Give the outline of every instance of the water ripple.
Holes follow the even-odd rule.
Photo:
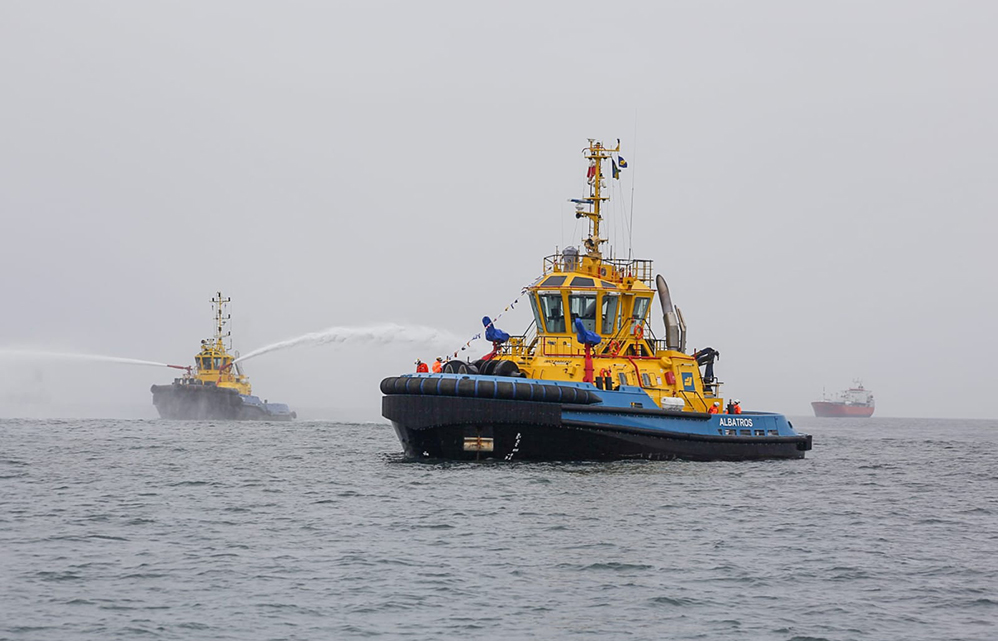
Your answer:
[[[738,463],[637,462],[568,464],[405,462],[389,425],[262,424],[141,421],[0,421],[0,572],[0,638],[13,640],[385,638],[430,639],[710,639],[803,641],[881,639],[990,641],[998,614],[998,562],[993,552],[998,541],[998,426],[995,422],[874,420],[862,423],[796,419],[797,427],[815,434],[816,449],[803,461]]]

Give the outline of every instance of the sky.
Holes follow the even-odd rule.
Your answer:
[[[432,328],[470,338],[541,273],[542,258],[582,236],[568,199],[583,196],[586,139],[620,140],[629,167],[614,188],[607,226],[616,253],[654,260],[689,324],[689,347],[714,346],[724,391],[748,408],[809,415],[809,402],[861,380],[876,394],[878,416],[992,418],[998,356],[994,211],[998,208],[998,39],[998,4],[986,1],[528,2],[46,2],[3,0],[0,14],[0,349],[39,349],[187,364],[212,329],[210,298],[218,289],[231,298],[233,340],[242,352],[332,326],[360,327],[388,323]],[[256,394],[293,405],[303,418],[380,419],[380,380],[461,345],[343,344],[271,352],[246,363]],[[148,386],[172,381],[174,370],[109,363],[0,357],[0,416],[155,416]],[[498,324],[516,335],[530,323],[521,306]]]

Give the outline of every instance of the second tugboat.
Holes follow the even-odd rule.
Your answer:
[[[484,317],[486,339],[494,343],[492,352],[476,362],[449,361],[440,373],[411,374],[382,380],[383,415],[390,420],[408,458],[543,460],[687,459],[698,460],[800,459],[811,449],[811,436],[797,433],[781,413],[741,412],[736,400],[726,412],[713,367],[718,353],[710,347],[686,355],[686,328],[681,311],[673,305],[665,279],[653,276],[651,260],[605,258],[601,251],[601,205],[606,201],[603,164],[610,159],[615,179],[626,164],[619,155],[620,142],[611,150],[592,138],[586,149],[588,193],[576,200],[576,217],[589,219],[589,231],[581,252],[570,247],[543,260],[543,274],[526,291],[535,319],[525,335],[509,336]],[[658,339],[651,332],[650,310],[656,290],[663,310],[666,337]]]
[[[223,330],[230,316],[225,313],[225,307],[232,299],[224,298],[219,291],[212,300],[215,316],[215,333],[213,339],[201,341],[201,350],[195,357],[195,367],[173,365],[169,367],[185,370],[185,374],[169,385],[153,385],[151,389],[154,404],[161,418],[171,419],[216,420],[257,420],[288,421],[297,417],[286,404],[263,401],[252,394],[252,387],[236,361],[239,353],[231,354],[224,341],[232,334]]]

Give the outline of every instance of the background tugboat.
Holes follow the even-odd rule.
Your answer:
[[[875,407],[873,394],[864,388],[861,381],[855,379],[853,387],[838,393],[835,398],[824,398],[820,401],[811,402],[815,417],[846,417],[867,418],[873,415]]]
[[[201,350],[195,357],[195,367],[173,365],[169,367],[185,370],[185,374],[169,385],[155,385],[151,387],[153,402],[161,417],[166,419],[271,420],[291,420],[297,416],[286,404],[263,401],[252,395],[252,387],[236,361],[238,353],[230,354],[231,344],[226,348],[225,339],[230,337],[231,332],[225,332],[224,328],[231,315],[225,314],[225,307],[232,299],[224,298],[220,291],[212,301],[215,318],[215,333],[213,339],[201,341]]]
[[[543,274],[525,291],[535,318],[525,334],[513,337],[495,327],[490,318],[484,318],[486,339],[494,343],[492,352],[476,362],[449,361],[440,374],[414,374],[383,379],[383,415],[390,420],[408,458],[574,460],[652,459],[735,460],[774,458],[802,458],[811,447],[811,436],[796,433],[783,415],[764,412],[722,414],[725,403],[713,370],[718,352],[710,347],[686,355],[686,328],[681,311],[673,305],[665,278],[653,275],[651,260],[603,258],[600,225],[605,161],[611,162],[615,179],[626,163],[618,152],[591,138],[585,151],[588,190],[584,198],[574,199],[577,218],[588,218],[590,231],[581,251],[571,248],[543,259]],[[656,292],[662,307],[665,337],[653,336],[649,312]]]

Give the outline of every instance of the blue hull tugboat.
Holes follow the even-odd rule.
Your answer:
[[[571,247],[544,259],[542,275],[525,291],[535,318],[525,334],[513,337],[495,327],[490,318],[484,318],[486,339],[493,343],[493,352],[474,362],[450,360],[438,374],[422,373],[383,379],[383,416],[391,421],[408,459],[589,460],[650,459],[724,460],[799,459],[811,448],[811,436],[798,433],[781,413],[741,412],[738,402],[726,405],[713,371],[718,352],[711,347],[686,354],[686,327],[681,310],[673,305],[665,278],[653,275],[651,260],[604,258],[600,208],[606,200],[603,166],[609,159],[615,179],[626,164],[619,152],[591,139],[585,151],[588,189],[584,198],[574,200],[577,218],[588,218],[589,230],[581,251]],[[653,336],[650,319],[652,300],[657,292],[666,331],[663,338]]]

